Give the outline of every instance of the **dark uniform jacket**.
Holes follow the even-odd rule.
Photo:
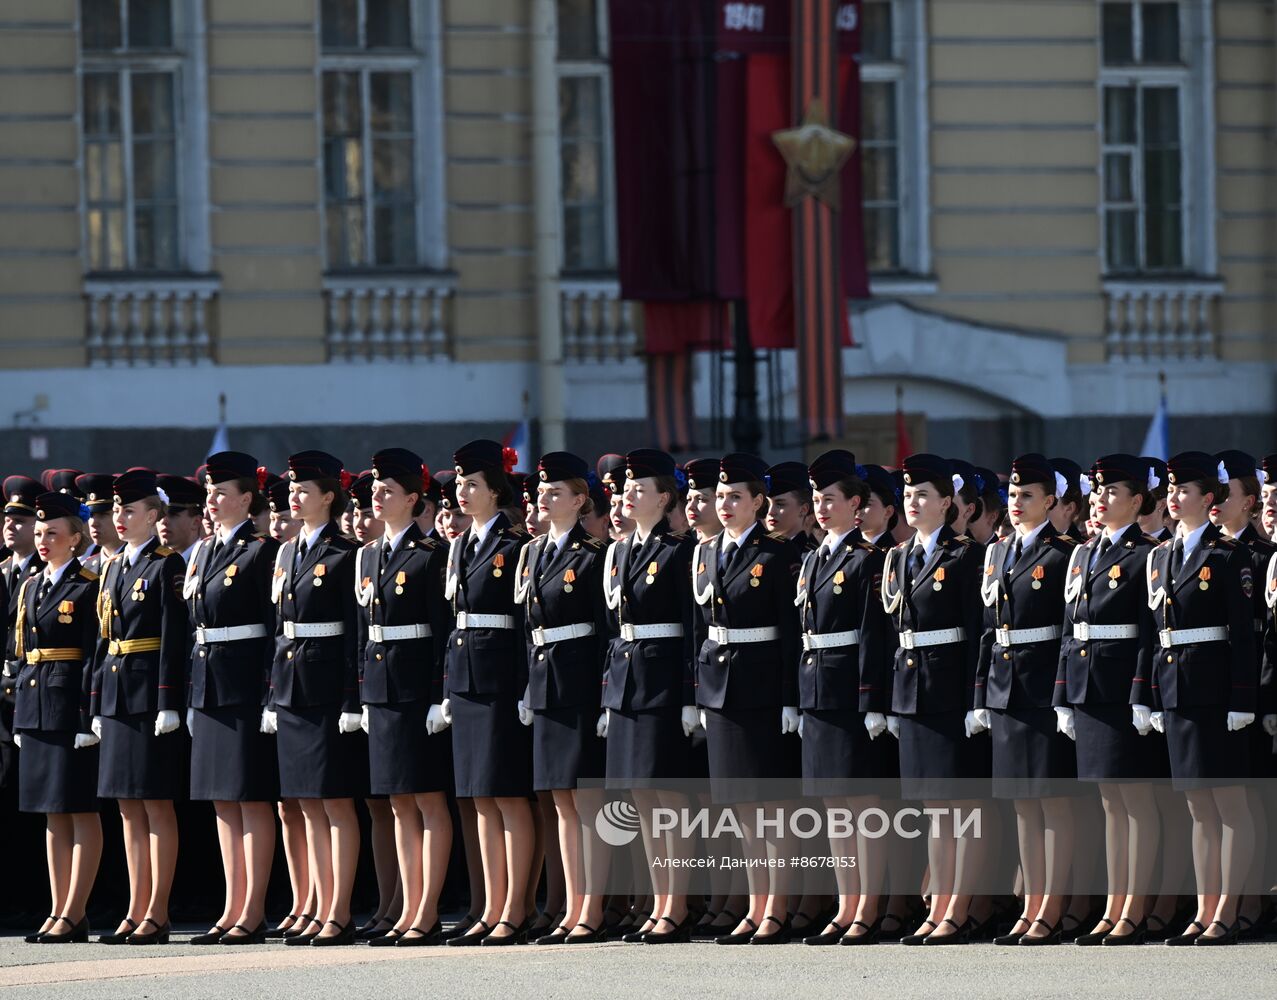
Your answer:
[[[1087,704],[1109,704],[1152,705],[1151,679],[1157,629],[1147,603],[1146,566],[1148,554],[1157,543],[1134,523],[1114,539],[1112,545],[1096,559],[1102,536],[1076,547],[1071,558],[1065,590],[1066,603],[1053,705],[1058,707]],[[1138,637],[1081,640],[1075,636],[1080,623],[1098,626],[1137,625]]]
[[[976,707],[997,709],[1044,708],[1052,706],[1060,654],[1060,639],[1055,639],[1005,646],[998,642],[996,628],[1018,629],[1060,628],[1069,560],[1077,544],[1070,535],[1058,533],[1049,520],[1012,566],[1006,565],[1019,538],[1018,534],[998,541],[986,552],[981,581],[986,630],[982,638],[980,665],[976,681]]]
[[[881,579],[886,552],[865,541],[853,541],[850,533],[824,563],[818,558],[823,548],[806,553],[801,566],[797,593],[803,632],[822,634],[859,630],[859,645],[807,650],[800,653],[798,707],[805,710],[850,710],[885,713],[890,712],[891,666],[896,640],[880,599]]]
[[[529,640],[527,707],[538,710],[574,707],[596,709],[600,706],[605,642],[607,638],[607,610],[602,578],[606,545],[576,523],[560,548],[546,534],[533,539],[522,551],[518,579],[529,637],[538,628],[550,628],[589,623],[596,629],[592,635],[538,646]]]
[[[909,650],[900,647],[895,650],[892,713],[911,715],[963,711],[976,707],[976,679],[983,623],[983,609],[980,593],[983,547],[964,536],[958,537],[948,525],[941,527],[934,550],[911,580],[908,575],[909,552],[916,540],[912,538],[895,546],[888,554],[884,569],[883,600],[897,633],[904,630],[925,631],[962,627],[966,635],[964,641]]]
[[[21,637],[15,637],[15,645],[24,655],[17,678],[14,731],[90,732],[89,700],[94,650],[98,632],[96,612],[97,577],[73,558],[45,598],[37,600],[43,576],[27,576],[19,593]],[[33,651],[67,649],[67,655],[54,661],[28,662]]]
[[[630,712],[695,705],[695,604],[692,597],[692,555],[696,543],[683,532],[671,532],[668,521],[662,519],[641,544],[633,534],[612,544],[606,555],[602,586],[611,612],[608,620],[612,636],[607,648],[602,707]],[[683,632],[681,637],[626,640],[620,632],[622,625],[680,624]]]
[[[119,717],[155,713],[163,710],[182,711],[186,703],[190,629],[182,593],[185,565],[180,555],[151,538],[139,551],[132,567],[125,567],[125,548],[117,556],[107,559],[99,580],[98,609],[100,628],[90,712],[95,716]],[[159,639],[159,650],[125,653],[111,651],[113,641]]]
[[[251,521],[244,522],[218,551],[214,551],[216,538],[203,539],[188,569],[183,588],[192,628],[217,628],[245,625],[263,625],[267,637],[193,645],[189,704],[196,709],[212,709],[237,705],[264,705],[274,653],[275,610],[271,597],[271,586],[278,543],[268,537],[256,535]]]
[[[504,514],[499,513],[469,558],[465,553],[471,530],[453,540],[448,555],[448,591],[454,612],[513,616],[515,628],[479,628],[455,629],[447,647],[445,691],[517,699],[522,697],[527,684],[526,639],[521,607],[515,602],[514,594],[520,550],[530,540],[524,528],[513,526]]]
[[[444,593],[447,551],[443,544],[425,537],[416,523],[409,525],[393,553],[387,555],[385,538],[371,542],[358,551],[355,584],[360,613],[359,699],[366,705],[398,705],[424,701],[438,705],[444,698],[444,649],[453,626],[452,612]],[[375,642],[368,637],[369,625],[391,626],[430,625],[430,637]]]
[[[1151,604],[1158,629],[1186,629],[1227,626],[1228,639],[1155,650],[1154,709],[1225,705],[1229,711],[1256,712],[1258,675],[1253,624],[1253,601],[1256,582],[1248,549],[1223,535],[1215,525],[1208,525],[1176,576],[1171,575],[1173,542],[1164,542],[1150,552],[1147,567]]]
[[[720,553],[729,536],[725,530],[700,548],[692,581],[697,601],[709,610],[708,618],[698,617],[697,704],[710,709],[741,708],[798,707],[797,665],[802,652],[798,611],[794,605],[800,553],[789,540],[767,534],[761,522],[751,530],[741,550],[732,554],[726,567],[719,569]],[[772,627],[778,630],[778,640],[752,643],[721,644],[709,636],[709,626],[745,629]]]
[[[302,538],[291,540],[277,550],[272,586],[278,624],[270,683],[269,704],[291,709],[338,705],[345,712],[359,712],[359,687],[357,681],[358,639],[358,609],[354,584],[355,544],[344,538],[332,522],[324,528],[299,563],[297,557]],[[289,639],[285,623],[341,623],[344,629],[342,635]]]

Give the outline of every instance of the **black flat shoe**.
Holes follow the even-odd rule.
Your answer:
[[[482,944],[486,946],[510,946],[527,944],[528,939],[528,932],[529,922],[526,918],[518,927],[509,921],[498,921],[497,926],[505,926],[511,929],[513,933],[506,935],[494,937],[490,934],[484,937]]]
[[[1196,920],[1192,920],[1185,928],[1184,933],[1170,937],[1165,940],[1165,945],[1174,947],[1191,945],[1201,933],[1205,931],[1206,927]],[[1187,933],[1193,927],[1199,928],[1196,933]]]
[[[606,941],[609,933],[606,927],[597,929],[583,923],[578,923],[572,930],[583,928],[589,933],[582,935],[572,936],[571,932],[561,941],[565,944],[586,944],[601,943]],[[544,939],[537,943],[545,943]]]
[[[109,933],[100,935],[98,939],[98,943],[106,945],[120,945],[125,943],[133,932],[137,930],[140,925],[129,918],[124,918],[122,921],[130,927],[127,931]]]
[[[265,943],[266,926],[264,921],[256,928],[251,930],[240,924],[236,924],[223,935],[218,943],[222,945],[234,946],[260,944]],[[230,932],[234,930],[238,930],[244,932],[235,936]],[[289,939],[290,942],[299,939]]]
[[[192,937],[188,943],[192,945],[210,945],[218,943],[227,931],[219,925],[214,925],[214,927],[207,932]]]
[[[1079,946],[1098,946],[1103,942],[1116,927],[1116,923],[1108,918],[1103,918],[1097,923],[1107,925],[1107,929],[1088,933],[1079,936],[1074,943]]]
[[[541,913],[528,929],[528,941],[536,941],[558,927],[566,916],[566,911],[560,910],[552,916]],[[540,922],[545,919],[545,923]]]
[[[706,924],[702,925],[698,924],[693,932],[693,936],[714,938],[730,932],[741,921],[741,916],[725,909],[720,911]],[[728,917],[729,923],[717,923],[720,917]]]
[[[830,920],[826,925],[836,929],[832,931],[824,931],[820,934],[803,937],[803,944],[813,946],[829,946],[837,944],[843,937],[849,928]]]
[[[644,918],[643,924],[631,925],[632,929],[622,935],[621,940],[626,943],[641,943],[647,934],[654,930],[660,919],[649,917]]]
[[[313,925],[318,924],[317,930],[305,933],[300,933],[293,935],[285,936],[283,943],[288,946],[309,946],[318,936],[324,925],[313,920],[309,923]]]
[[[353,944],[356,939],[355,934],[356,930],[354,921],[351,919],[344,925],[332,920],[325,922],[324,927],[331,925],[338,928],[338,933],[330,936],[317,935],[310,940],[311,945],[317,947],[343,946]]]
[[[564,943],[570,930],[561,923],[550,931],[550,932],[539,937],[533,943],[539,946],[544,945],[556,945]]]
[[[1219,926],[1225,928],[1225,933],[1217,936],[1207,936],[1204,932],[1193,941],[1195,946],[1212,946],[1233,945],[1238,943],[1239,925],[1236,921],[1229,927],[1222,922],[1217,920],[1211,922],[1207,927]]]
[[[714,940],[714,944],[727,946],[734,945],[741,945],[746,944],[752,939],[753,935],[758,929],[758,925],[746,916],[743,920],[752,929],[736,933],[730,933],[718,936]]]
[[[773,916],[765,916],[759,929],[770,921],[776,924],[781,929],[773,934],[766,935],[754,934],[748,942],[752,945],[776,945],[788,943],[792,938],[792,929],[788,920],[783,921]]]
[[[961,927],[952,919],[944,918],[937,927],[937,931],[942,926],[947,924],[954,928],[955,933],[943,935],[938,935],[933,932],[924,939],[923,946],[966,945],[969,941],[972,922],[969,918]]]
[[[143,920],[136,931],[127,938],[127,944],[140,946],[153,945],[167,945],[170,939],[171,925],[167,922],[161,925],[149,917]],[[141,933],[139,929],[148,923],[156,929],[149,933]]]
[[[51,931],[40,936],[36,943],[45,944],[87,943],[89,938],[89,924],[86,916],[73,926],[67,917],[59,917],[55,923],[55,927],[60,923],[71,925],[71,931],[61,934],[56,934]]]
[[[267,930],[266,935],[267,939],[281,939],[296,923],[300,915],[290,913],[280,921],[280,925],[288,920],[288,926],[277,926]]]
[[[380,936],[367,939],[367,942],[370,947],[383,947],[396,946],[398,942],[406,932],[393,928]]]
[[[662,917],[657,923],[658,929],[662,923],[667,925],[671,928],[661,932],[655,928],[645,936],[643,943],[655,945],[678,943],[687,943],[691,941],[691,931],[695,915],[690,913],[682,921],[677,923],[668,917]]]
[[[1069,913],[1065,913],[1061,918],[1059,923],[1062,941],[1070,943],[1082,936],[1084,926],[1092,926],[1099,921],[1100,911],[1093,910],[1080,919]],[[1068,921],[1074,922],[1072,927],[1065,926]]]
[[[310,925],[316,922],[315,917],[310,914],[301,914],[288,929],[282,932],[281,937],[285,939],[289,939],[301,936]]]
[[[448,940],[464,935],[480,918],[468,913],[451,928],[443,932],[443,939]]]
[[[1145,918],[1145,923],[1147,927],[1146,941],[1153,942],[1164,942],[1171,936],[1170,925],[1167,921],[1155,914],[1148,914]],[[1151,921],[1156,921],[1158,926],[1154,927]]]
[[[38,943],[43,936],[48,931],[38,930],[37,931],[25,936],[23,941],[29,944]],[[51,914],[45,919],[56,923],[58,918],[56,914]],[[53,925],[52,923],[48,930],[52,929]]]
[[[868,925],[861,921],[853,921],[846,934],[841,937],[840,945],[851,946],[872,945],[877,943],[880,939],[880,933],[883,917],[879,917],[873,923]],[[866,933],[858,935],[851,935],[849,930],[853,927],[860,927],[865,929]]]
[[[428,929],[417,927],[410,927],[396,942],[396,947],[423,947],[444,945],[444,941],[441,921],[437,919],[434,925]],[[418,936],[408,937],[407,934],[416,931]]]
[[[904,919],[899,915],[892,913],[886,913],[880,919],[879,941],[899,941],[905,936],[906,926]],[[894,921],[894,926],[889,929],[884,925],[887,920]]]
[[[493,928],[481,919],[476,919],[471,926],[473,928],[476,924],[484,929],[479,933],[468,933],[445,940],[448,946],[461,947],[479,946]]]
[[[1263,939],[1265,935],[1265,929],[1262,916],[1255,920],[1240,914],[1237,918],[1239,942]]]
[[[1017,945],[1028,929],[1031,923],[1026,917],[1018,917],[1012,929],[1009,933],[995,937],[992,944],[999,946],[1006,946]],[[1014,930],[1014,927],[1022,922],[1026,925],[1024,930],[1018,932]]]
[[[1113,929],[1115,931],[1116,927],[1124,923],[1129,924],[1133,929],[1131,933],[1122,935],[1117,935],[1111,932],[1104,937],[1102,944],[1106,946],[1130,946],[1141,945],[1145,942],[1147,933],[1146,921],[1142,920],[1137,924],[1128,918],[1123,917],[1119,919]]]
[[[1021,946],[1038,946],[1057,945],[1062,942],[1062,920],[1053,926],[1043,919],[1039,918],[1034,920],[1030,926],[1041,924],[1048,929],[1047,935],[1031,937],[1027,935],[1021,937],[1018,943]]]
[[[913,934],[907,935],[900,938],[900,944],[908,946],[918,946],[922,945],[929,935],[938,925],[936,922],[926,919]],[[921,932],[923,927],[928,928],[925,933]]]

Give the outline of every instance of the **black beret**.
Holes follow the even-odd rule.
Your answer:
[[[72,495],[77,495],[84,500],[91,512],[99,513],[110,508],[112,504],[114,475],[106,473],[86,473],[76,477],[75,482],[76,490]]]
[[[409,450],[401,448],[390,448],[378,451],[372,458],[371,476],[378,480],[401,479],[414,483],[420,480],[422,484],[420,489],[423,493],[430,476],[429,469],[417,454]]]
[[[963,482],[963,489],[978,497],[980,491],[978,482],[976,469],[970,462],[960,459],[949,459],[954,473],[960,476]]]
[[[1093,479],[1096,486],[1101,487],[1123,482],[1134,483],[1138,492],[1144,492],[1148,490],[1149,473],[1150,469],[1146,461],[1136,456],[1122,453],[1115,453],[1098,458],[1093,468]]]
[[[43,522],[65,517],[81,518],[82,510],[80,499],[69,493],[49,491],[42,494],[36,499],[36,519]]]
[[[767,467],[763,459],[757,456],[744,453],[730,453],[720,460],[719,482],[724,483],[743,483],[750,482],[765,483]]]
[[[1089,485],[1082,482],[1083,471],[1079,464],[1070,459],[1064,458],[1052,458],[1050,461],[1052,468],[1062,476],[1068,488],[1076,488],[1085,495],[1090,492],[1089,488],[1083,488]]]
[[[500,443],[485,439],[480,439],[464,445],[454,453],[454,461],[455,471],[460,475],[470,475],[481,472],[512,472],[517,457],[512,449],[505,449]]]
[[[440,493],[440,506],[445,509],[459,509],[456,494],[456,474],[451,470],[444,470],[439,472],[437,476],[432,477],[432,483],[437,483]]]
[[[863,477],[864,469],[857,466],[854,454],[844,449],[836,449],[825,452],[812,461],[808,471],[808,486],[814,490],[823,490],[837,482],[852,477]]]
[[[1264,475],[1263,483],[1267,484],[1272,483],[1277,485],[1277,455],[1268,455],[1263,458],[1260,468]]]
[[[372,508],[372,501],[371,497],[374,479],[370,471],[364,471],[357,476],[352,483],[349,491],[357,510],[366,510]]]
[[[81,474],[80,470],[68,469],[51,469],[42,471],[41,481],[46,491],[68,493],[83,499],[84,494],[80,491],[76,484],[76,480]]]
[[[1169,484],[1188,483],[1198,481],[1205,481],[1209,483],[1224,482],[1227,477],[1226,469],[1221,479],[1220,469],[1223,463],[1213,456],[1203,452],[1183,452],[1171,458],[1167,463],[1167,476]]]
[[[590,470],[587,462],[575,454],[560,451],[545,454],[539,459],[537,476],[540,482],[560,482],[572,479],[588,479]]]
[[[683,467],[689,489],[713,491],[717,487],[720,462],[715,458],[700,458],[688,461]]]
[[[606,513],[609,506],[609,499],[607,491],[600,479],[595,473],[591,472],[587,477],[587,482],[589,486],[589,494],[592,502],[594,514]]]
[[[811,491],[807,466],[800,462],[782,462],[772,466],[766,470],[767,496],[774,497],[795,492],[807,498]]]
[[[4,514],[9,515],[19,515],[34,516],[37,498],[45,492],[45,487],[34,479],[24,475],[12,475],[4,479],[3,488],[5,501]]]
[[[153,470],[142,468],[132,468],[114,478],[112,488],[114,502],[125,505],[151,497],[158,497],[158,476]]]
[[[901,498],[895,476],[880,465],[868,465],[862,467],[864,471],[864,478],[872,493],[878,496],[884,505],[900,506]]]
[[[242,452],[228,451],[208,456],[204,470],[204,478],[207,483],[215,484],[240,479],[251,479],[258,480],[260,489],[261,485],[258,475],[258,461],[252,456]]]
[[[158,475],[157,486],[167,498],[166,504],[172,509],[192,509],[203,510],[206,496],[204,488],[198,483],[186,477],[171,475]]]
[[[620,487],[625,478],[625,456],[617,453],[609,453],[601,456],[596,463],[596,474],[605,488],[615,489]]]
[[[1011,466],[1010,483],[1014,485],[1040,484],[1046,488],[1047,493],[1054,495],[1058,492],[1055,467],[1041,453],[1028,453],[1013,459]]]
[[[932,483],[952,489],[952,466],[949,460],[933,454],[920,453],[907,457],[902,464],[900,472],[904,486],[918,485],[924,483]]]
[[[270,509],[277,514],[291,513],[289,503],[289,481],[284,478],[272,475],[264,490]]]
[[[532,502],[530,490],[534,490],[532,477],[522,472],[510,472],[506,474],[515,497],[513,503],[517,505],[521,504],[525,506]]]
[[[974,467],[974,472],[976,479],[976,487],[980,496],[989,498],[1000,495],[998,475],[986,467]]]
[[[288,457],[288,479],[292,481],[308,481],[322,479],[341,480],[344,466],[341,460],[325,452],[312,450],[297,453]]]
[[[634,479],[664,477],[674,477],[676,465],[673,459],[668,453],[655,449],[638,449],[627,453],[625,457],[625,479]]]
[[[1238,479],[1249,476],[1255,476],[1259,466],[1253,455],[1237,450],[1226,450],[1214,456],[1223,464],[1230,479]]]

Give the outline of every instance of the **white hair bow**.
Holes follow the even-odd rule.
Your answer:
[[[1055,476],[1056,496],[1062,498],[1068,490],[1068,485],[1066,480],[1060,472],[1056,471],[1054,474]]]
[[[1150,466],[1148,470],[1147,484],[1150,491],[1156,489],[1160,486],[1161,480],[1155,473],[1155,467]]]
[[[1256,468],[1256,477],[1260,485],[1266,485],[1267,481],[1266,474],[1262,468]]]
[[[159,499],[167,506],[170,502],[169,497],[162,488],[157,487],[156,492]]]
[[[1079,483],[1080,489],[1083,496],[1089,496],[1093,490],[1093,485],[1089,476],[1084,473],[1080,475]]]
[[[1226,485],[1229,481],[1229,476],[1223,461],[1218,462],[1217,471],[1219,482]]]
[[[961,492],[965,484],[965,481],[961,475],[954,473],[952,476],[955,494]]]

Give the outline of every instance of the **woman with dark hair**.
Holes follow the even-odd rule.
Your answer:
[[[1154,507],[1147,515],[1141,515],[1139,522],[1141,529],[1158,543],[1173,540],[1174,533],[1167,525],[1168,513],[1167,506],[1168,488],[1167,463],[1160,459],[1141,455],[1140,462],[1150,470],[1149,479]]]
[[[224,909],[211,930],[192,939],[193,944],[251,945],[265,941],[264,903],[274,851],[275,830],[272,805],[278,798],[278,768],[275,748],[262,732],[262,714],[272,659],[275,612],[271,589],[277,543],[257,533],[251,519],[254,510],[266,507],[258,489],[267,474],[251,455],[223,451],[209,457],[204,473],[208,514],[216,529],[213,537],[201,541],[186,572],[182,590],[194,632],[187,724],[192,736],[190,799],[214,802],[226,889]]]
[[[698,644],[696,697],[707,742],[711,792],[715,801],[742,805],[764,802],[763,781],[793,778],[799,748],[784,737],[797,733],[799,720],[797,664],[801,649],[799,621],[794,602],[800,553],[789,541],[768,535],[761,523],[766,503],[766,464],[753,455],[729,454],[721,460],[715,505],[725,530],[709,543],[698,546],[693,577],[694,597],[710,614],[696,619]],[[776,875],[764,867],[748,867],[749,909],[733,931],[714,940],[719,944],[780,944],[791,938],[787,893]],[[744,849],[748,861],[766,857],[770,845],[754,822],[744,821]]]
[[[1050,512],[1050,519],[1058,534],[1070,536],[1077,543],[1085,540],[1082,524],[1089,512],[1089,497],[1091,486],[1088,477],[1084,476],[1080,465],[1067,458],[1055,458],[1050,460],[1051,469],[1061,477],[1061,493]]]
[[[444,703],[444,643],[452,625],[443,582],[445,551],[440,543],[425,537],[417,521],[430,472],[417,454],[394,447],[373,455],[372,510],[385,532],[357,551],[353,578],[361,625],[359,689],[363,705],[361,725],[369,736],[370,793],[390,796],[403,901],[392,928],[379,935],[375,927],[365,933],[372,946],[418,947],[440,944],[444,938],[437,908],[452,844],[452,824],[446,798],[451,776],[451,740]]]
[[[1071,552],[1064,590],[1065,613],[1053,704],[1066,726],[1074,728],[1078,779],[1098,783],[1105,819],[1105,847],[1108,893],[1102,918],[1076,941],[1081,946],[1140,944],[1145,938],[1161,831],[1152,781],[1164,776],[1156,745],[1149,737],[1152,699],[1151,678],[1156,630],[1149,608],[1145,564],[1154,542],[1140,530],[1138,519],[1154,507],[1147,465],[1134,455],[1114,454],[1099,458],[1093,472],[1094,514],[1103,532]]]
[[[36,499],[35,547],[44,569],[21,580],[15,629],[15,654],[21,666],[16,679],[14,742],[19,748],[19,811],[46,814],[46,847],[52,912],[38,931],[26,938],[29,943],[88,942],[89,928],[85,910],[102,854],[102,830],[97,808],[98,738],[90,729],[87,695],[98,634],[96,573],[82,568],[74,553],[86,538],[85,513],[77,497],[62,493],[43,493]]]
[[[868,542],[886,552],[896,544],[893,534],[900,520],[898,511],[900,503],[891,474],[880,466],[867,465],[861,467],[864,471],[864,481],[868,488],[868,496],[856,511],[855,518],[856,533],[854,540]]]
[[[533,859],[534,829],[529,797],[532,791],[531,742],[519,719],[518,702],[527,685],[528,669],[521,610],[515,599],[516,567],[527,536],[521,527],[516,528],[502,510],[513,503],[509,475],[517,456],[494,441],[477,440],[454,453],[458,506],[474,520],[465,535],[453,540],[449,554],[446,591],[458,619],[447,646],[447,676],[444,711],[453,724],[455,795],[474,800],[487,897],[483,914],[465,934],[448,940],[451,946],[525,944],[530,923],[527,904],[527,887]]]
[[[1244,788],[1250,771],[1250,734],[1242,731],[1255,721],[1257,678],[1253,618],[1254,573],[1248,551],[1209,522],[1209,511],[1227,499],[1229,477],[1224,465],[1208,453],[1184,452],[1168,461],[1168,511],[1179,524],[1174,542],[1163,543],[1150,553],[1147,565],[1149,602],[1160,633],[1153,687],[1157,703],[1151,722],[1167,735],[1173,787],[1186,793],[1193,830],[1193,863],[1197,885],[1197,911],[1183,934],[1167,939],[1168,945],[1213,945],[1233,943],[1238,936],[1237,908],[1255,848],[1254,828]]]
[[[974,738],[987,727],[977,713],[976,680],[983,626],[980,581],[983,547],[953,533],[955,482],[950,461],[931,454],[917,454],[906,459],[902,467],[904,513],[914,536],[891,549],[884,567],[880,597],[898,635],[891,706],[899,721],[901,797],[922,799],[926,806],[946,811],[935,818],[927,842],[929,869],[929,912],[921,926],[901,943],[945,945],[965,943],[970,937],[969,914],[974,870],[981,855],[978,841],[957,837],[951,809],[971,811],[983,795],[977,787],[989,779],[987,749]]]
[[[980,504],[980,512],[967,524],[967,532],[974,541],[984,545],[991,544],[996,534],[998,526],[1005,516],[1007,495],[997,476],[993,471],[983,467],[975,467],[974,471]]]
[[[178,853],[178,829],[173,801],[184,794],[182,736],[169,737],[180,728],[185,703],[189,622],[179,589],[185,566],[177,552],[158,544],[155,527],[165,508],[154,471],[134,468],[115,478],[112,487],[114,526],[123,546],[115,557],[104,559],[98,601],[101,640],[90,701],[94,733],[101,738],[98,796],[119,801],[130,890],[128,914],[114,932],[98,939],[105,944],[166,944],[170,938],[169,901]]]

